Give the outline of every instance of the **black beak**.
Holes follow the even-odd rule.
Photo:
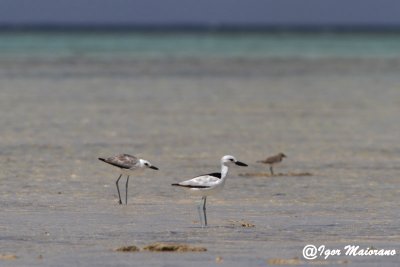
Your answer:
[[[155,170],[159,170],[160,169],[154,166],[153,166],[148,167]]]
[[[235,164],[239,166],[242,166],[247,167],[248,165],[242,162],[238,161],[236,161]]]

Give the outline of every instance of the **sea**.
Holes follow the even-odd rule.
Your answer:
[[[229,58],[347,58],[399,57],[400,53],[400,35],[395,32],[329,32],[319,31],[315,32],[277,31],[268,32],[252,31],[222,31],[158,31],[102,31],[98,30],[92,31],[71,30],[65,31],[44,31],[36,30],[34,31],[7,31],[0,33],[0,58],[63,58],[76,57],[99,58],[159,58],[206,57]]]
[[[400,69],[400,31],[280,31],[110,30],[26,30],[17,29],[0,31],[0,266],[269,266],[273,265],[376,266],[397,266],[400,261]],[[196,211],[200,198],[170,184],[220,170],[220,158],[231,154],[249,167],[231,166],[223,192],[207,198],[208,227],[202,228]],[[97,159],[127,152],[150,161],[160,171],[148,170],[130,177],[128,205],[119,205],[115,183],[119,175],[118,170]],[[182,243],[206,248],[207,252],[117,252],[118,247],[134,245],[142,248],[155,242]],[[395,255],[346,255],[345,247],[354,245],[365,251],[369,249],[395,251]],[[275,175],[270,174],[269,167],[257,162],[281,152],[288,156],[281,164],[274,166]],[[122,177],[119,185],[124,199],[126,179]],[[314,255],[303,254],[314,251]]]

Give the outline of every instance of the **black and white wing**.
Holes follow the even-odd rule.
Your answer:
[[[172,185],[174,186],[178,186],[190,188],[208,188],[212,187],[220,182],[221,177],[221,173],[211,173],[209,174],[205,174],[179,183],[173,184]]]

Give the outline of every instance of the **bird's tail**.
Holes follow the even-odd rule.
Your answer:
[[[178,183],[172,183],[174,184],[170,184],[173,186],[182,186]]]
[[[105,162],[107,161],[103,158],[97,158],[100,160],[104,162]]]

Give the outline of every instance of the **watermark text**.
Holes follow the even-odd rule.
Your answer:
[[[319,258],[327,259],[332,256],[358,256],[362,257],[369,256],[395,256],[397,253],[395,249],[379,249],[372,247],[367,247],[363,248],[357,245],[347,245],[342,248],[338,248],[334,249],[328,248],[324,245],[317,246],[310,244],[303,247],[303,257],[308,260],[313,260]]]

